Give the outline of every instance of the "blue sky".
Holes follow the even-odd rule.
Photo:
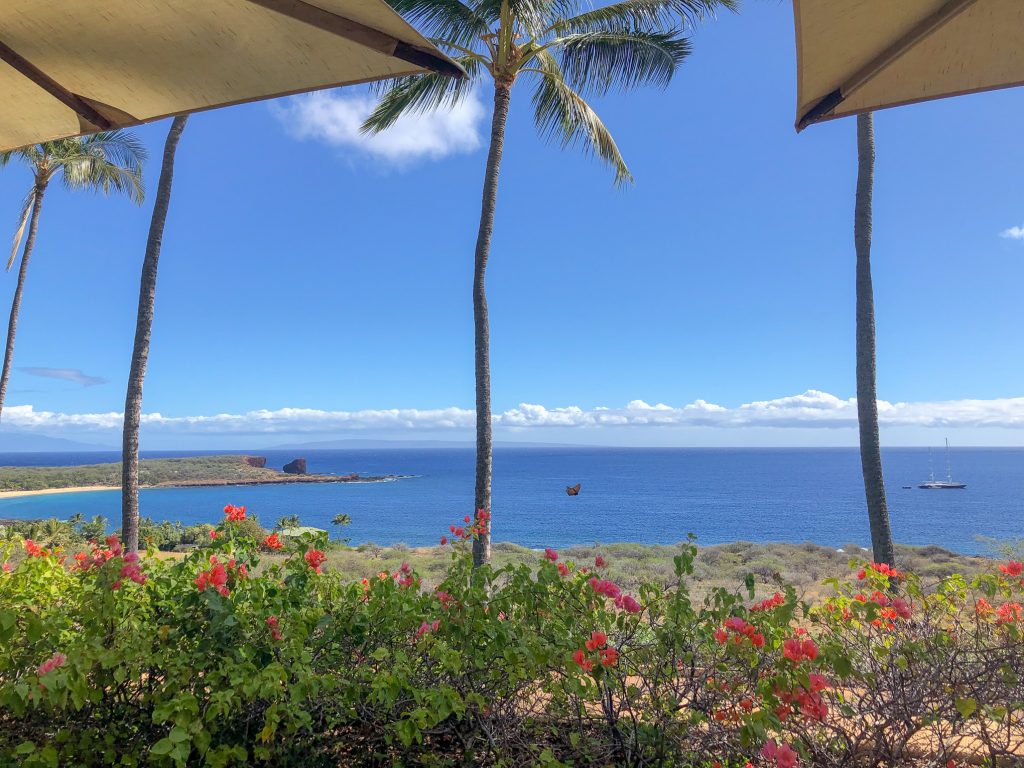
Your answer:
[[[491,319],[493,400],[501,439],[635,445],[855,445],[852,211],[856,164],[853,120],[837,121],[794,133],[795,71],[791,10],[787,3],[747,2],[742,15],[727,15],[694,31],[694,51],[669,88],[594,100],[637,180],[630,189],[615,189],[609,170],[577,152],[544,145],[534,133],[528,87],[514,91],[488,282]],[[161,266],[145,411],[152,414],[143,447],[254,447],[289,441],[356,437],[467,439],[473,404],[470,280],[487,130],[489,92],[455,114],[413,123],[369,145],[351,130],[370,97],[355,88],[318,97],[237,107],[193,116],[182,140]],[[890,444],[934,444],[947,434],[962,444],[1020,444],[1024,415],[1020,330],[1024,325],[1024,240],[1000,235],[1024,222],[1020,90],[1007,90],[878,113],[874,265],[879,346],[879,397],[894,407],[883,409],[883,439]],[[134,328],[139,271],[151,206],[55,190],[47,198],[23,305],[4,426],[115,445]],[[12,165],[0,173],[0,205],[12,230],[30,176]],[[154,189],[166,122],[138,129],[151,152],[147,183]],[[6,306],[14,287],[15,273],[0,276],[0,298]]]

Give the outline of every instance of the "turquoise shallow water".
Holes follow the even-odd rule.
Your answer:
[[[692,531],[705,544],[736,540],[815,542],[828,545],[869,542],[857,450],[853,449],[699,449],[499,448],[494,455],[494,538],[533,547],[616,541],[675,543]],[[218,521],[225,503],[245,504],[267,524],[287,514],[298,514],[305,524],[331,529],[330,521],[337,513],[349,513],[354,523],[343,533],[355,542],[430,544],[472,508],[473,454],[471,449],[389,450],[305,451],[311,472],[416,475],[408,479],[385,483],[143,490],[140,503],[143,515],[188,523]],[[889,449],[883,455],[895,539],[908,544],[936,544],[964,553],[988,552],[976,537],[1024,538],[1024,449],[963,449],[953,452],[955,477],[968,483],[966,491],[903,490],[928,477],[927,449]],[[109,491],[0,500],[0,518],[68,517],[76,512],[119,520],[120,493]],[[118,460],[117,454],[0,454],[0,465],[73,464]],[[268,456],[270,466],[280,467],[298,453],[248,451]],[[584,489],[578,497],[566,497],[564,486],[580,482]],[[148,456],[193,455],[197,452],[160,452]]]

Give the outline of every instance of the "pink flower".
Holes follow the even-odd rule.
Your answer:
[[[37,670],[37,675],[40,677],[60,667],[64,666],[67,660],[66,655],[60,652],[55,652],[51,657],[40,665]]]
[[[606,560],[601,555],[597,555],[594,563],[596,568],[600,568],[606,566]]]
[[[611,598],[615,600],[619,599],[621,595],[621,591],[618,586],[608,580],[600,580],[593,576],[589,582],[595,593]]]
[[[896,611],[897,615],[904,619],[908,619],[912,617],[911,608],[905,601],[898,597],[892,599],[892,608]]]
[[[642,607],[638,601],[631,595],[626,594],[622,596],[615,601],[617,607],[619,607],[629,613],[638,613],[642,611]]]
[[[794,750],[787,744],[778,745],[774,739],[770,739],[764,746],[761,751],[761,756],[781,768],[792,768],[798,764],[798,756]]]
[[[553,562],[557,561],[559,557],[558,553],[552,548],[549,547],[544,550],[544,557],[549,560]]]

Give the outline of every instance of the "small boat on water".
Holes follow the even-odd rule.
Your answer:
[[[947,438],[945,442],[946,446],[947,479],[943,480],[935,480],[934,471],[930,453],[930,476],[928,481],[919,484],[917,488],[924,489],[966,489],[966,483],[954,481],[952,476],[949,452],[949,443]]]

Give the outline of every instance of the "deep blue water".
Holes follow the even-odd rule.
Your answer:
[[[650,543],[676,543],[693,531],[704,544],[737,540],[815,542],[828,545],[869,542],[857,449],[716,449],[498,448],[494,460],[493,530],[496,541],[512,541],[532,547],[629,540]],[[287,514],[298,513],[303,523],[331,530],[330,519],[347,512],[354,523],[342,533],[354,542],[430,544],[472,509],[473,457],[472,449],[305,451],[310,472],[417,475],[400,481],[371,484],[325,484],[144,490],[140,500],[142,515],[187,523],[219,521],[225,503],[244,504],[267,525]],[[966,553],[987,552],[977,535],[1003,540],[1024,537],[1024,449],[957,449],[953,454],[955,478],[969,483],[964,491],[903,490],[928,477],[928,449],[888,449],[884,453],[887,488],[895,540],[911,544],[935,544]],[[0,518],[68,517],[74,513],[105,516],[117,526],[120,514],[119,491],[0,499]],[[116,453],[33,454],[0,454],[0,465],[78,464],[120,460]],[[250,452],[268,456],[268,466],[280,467],[301,452]],[[584,488],[578,497],[567,497],[563,487],[580,482]],[[143,457],[197,455],[194,451],[147,453]],[[936,474],[944,475],[944,458],[936,451]]]

